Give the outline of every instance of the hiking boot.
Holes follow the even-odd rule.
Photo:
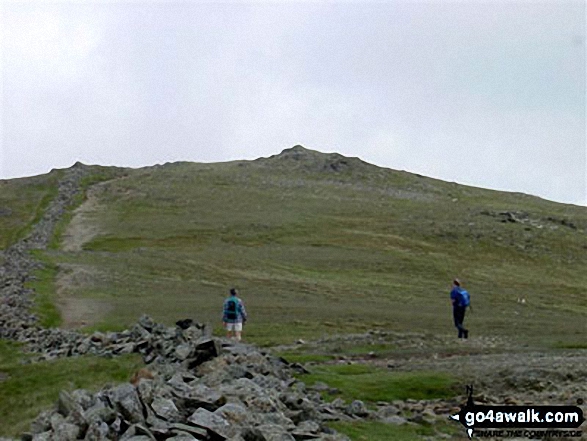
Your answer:
[[[467,339],[468,339],[468,335],[469,331],[467,330],[465,330],[464,333],[464,338]]]

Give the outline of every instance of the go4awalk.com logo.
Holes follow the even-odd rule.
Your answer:
[[[582,432],[579,428],[585,420],[582,410],[577,406],[497,406],[475,405],[473,401],[473,386],[467,386],[467,393],[468,397],[466,405],[457,414],[450,416],[450,419],[460,422],[465,428],[469,437],[498,437],[502,438],[517,437],[539,438],[544,437],[580,437]]]

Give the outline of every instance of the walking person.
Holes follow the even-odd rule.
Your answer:
[[[230,296],[224,301],[223,310],[223,324],[227,331],[227,338],[236,338],[237,342],[241,340],[243,325],[247,319],[247,315],[243,301],[238,296],[238,291],[233,287],[230,291]]]
[[[465,317],[466,310],[470,305],[470,296],[468,292],[461,287],[461,282],[457,279],[453,279],[453,287],[451,291],[450,296],[453,308],[453,317],[455,326],[458,331],[458,338],[462,338],[467,339],[469,332],[464,326],[463,324]]]

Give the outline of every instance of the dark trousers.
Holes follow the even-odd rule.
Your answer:
[[[468,330],[464,328],[463,324],[465,316],[466,307],[460,306],[453,306],[453,315],[455,327],[458,329],[458,338],[468,338]]]

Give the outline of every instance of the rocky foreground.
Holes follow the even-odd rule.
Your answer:
[[[345,436],[334,433],[323,424],[328,421],[350,419],[355,411],[361,412],[362,406],[351,406],[341,409],[323,402],[319,394],[308,391],[304,384],[294,378],[295,367],[280,359],[261,352],[252,346],[206,337],[204,327],[183,322],[183,327],[167,328],[154,322],[147,317],[142,317],[139,323],[129,331],[91,336],[71,353],[89,352],[114,354],[132,352],[140,352],[148,363],[148,368],[139,371],[132,382],[91,394],[86,391],[62,392],[54,409],[43,413],[33,422],[30,432],[22,435],[23,440],[44,440],[67,441],[81,439],[92,441],[109,440],[183,440],[259,440],[347,440]]]

